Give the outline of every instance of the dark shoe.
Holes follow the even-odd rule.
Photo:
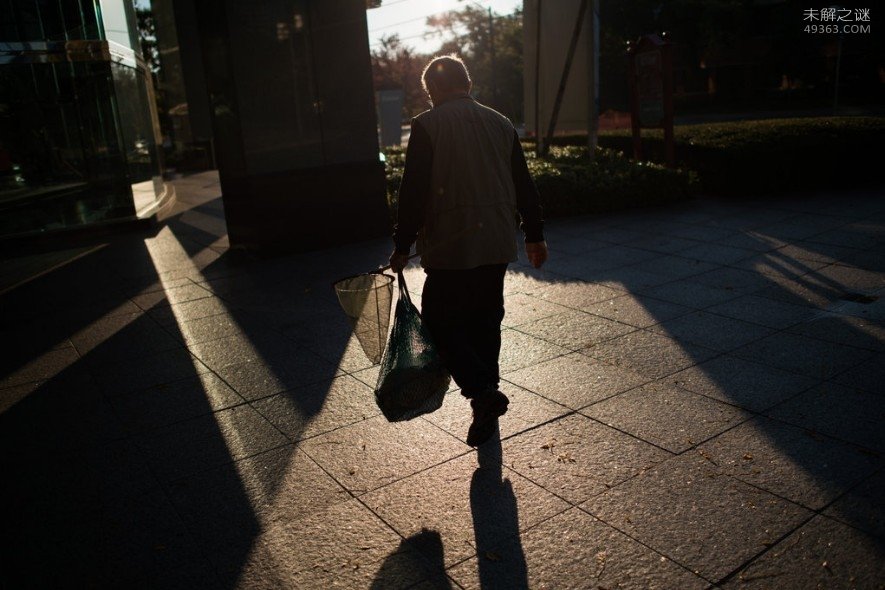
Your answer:
[[[483,394],[470,401],[473,411],[473,420],[469,428],[467,438],[467,444],[471,446],[476,447],[484,443],[494,434],[497,424],[497,418],[506,413],[509,400],[501,391],[491,391]]]

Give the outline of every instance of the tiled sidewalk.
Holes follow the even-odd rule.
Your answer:
[[[54,268],[0,296],[5,354],[0,379],[0,443],[4,493],[0,581],[5,587],[214,588],[881,588],[885,582],[885,389],[885,201],[880,190],[735,201],[704,200],[673,207],[549,222],[550,261],[541,272],[516,263],[507,275],[502,388],[513,400],[496,439],[476,451],[464,444],[470,407],[454,392],[434,415],[389,425],[375,406],[371,390],[378,373],[356,345],[330,288],[331,280],[381,265],[389,252],[387,240],[263,261],[228,251],[216,177],[205,173],[178,180],[179,210],[153,232],[4,262],[4,277],[20,277],[35,266]],[[409,269],[407,284],[419,303],[423,273]]]

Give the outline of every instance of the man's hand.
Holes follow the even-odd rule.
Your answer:
[[[389,261],[392,272],[398,273],[402,271],[409,263],[409,258],[407,254],[399,254],[394,250],[390,257]]]
[[[548,250],[546,241],[540,242],[529,242],[525,243],[525,250],[529,261],[535,269],[540,268],[548,258]]]

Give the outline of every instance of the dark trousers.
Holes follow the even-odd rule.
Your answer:
[[[442,270],[426,269],[426,278],[422,295],[422,319],[439,351],[446,366],[465,397],[471,398],[488,389],[497,389],[500,378],[498,360],[501,344],[501,325],[504,315],[503,286],[507,264],[495,264],[464,270]]]

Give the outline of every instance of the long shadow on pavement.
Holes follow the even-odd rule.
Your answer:
[[[567,342],[540,325],[556,316],[512,328],[654,379],[653,383],[574,409],[676,455],[698,450],[713,474],[730,476],[771,493],[772,502],[790,501],[783,509],[793,515],[768,532],[775,537],[701,573],[712,582],[727,580],[817,515],[826,514],[865,532],[881,552],[884,546],[881,503],[871,502],[885,445],[881,428],[885,407],[875,390],[885,347],[881,318],[862,316],[863,306],[842,299],[859,289],[875,300],[884,286],[871,252],[881,251],[882,208],[867,200],[870,217],[836,219],[818,232],[811,228],[801,241],[793,237],[812,214],[809,206],[783,211],[783,221],[754,222],[753,213],[773,213],[756,203],[742,217],[697,219],[681,219],[679,212],[655,211],[606,226],[596,225],[599,235],[584,230],[579,220],[550,236],[552,272],[537,272],[518,265],[515,292],[542,297],[559,285],[613,288],[622,291],[596,303],[582,303],[573,295],[552,295],[550,301],[579,310],[587,324],[607,324]],[[667,518],[619,528],[693,570],[699,565],[658,542],[666,536]],[[585,509],[606,521],[641,508],[613,491],[606,494],[627,505],[617,510],[603,500],[590,500]],[[859,249],[813,241],[817,236],[865,245]],[[735,535],[717,521],[704,525],[726,537]],[[570,253],[556,260],[557,239]],[[855,227],[859,221],[868,222],[870,235],[851,235],[866,231]],[[867,272],[832,262],[855,261]],[[660,235],[660,249],[649,245],[649,235]],[[676,507],[659,506],[663,514],[680,512]],[[724,244],[740,241],[744,256],[737,250]],[[810,220],[826,224],[825,215]],[[699,542],[686,536],[684,543]]]
[[[292,446],[325,404],[350,332],[328,329],[319,355],[282,331],[285,321],[332,316],[331,309],[304,301],[320,284],[308,265],[294,275],[284,261],[258,261],[209,247],[220,235],[202,230],[193,220],[217,218],[221,200],[216,198],[186,209],[155,231],[120,237],[3,295],[5,341],[21,343],[3,362],[0,440],[5,487],[2,578],[16,587],[65,585],[160,586],[193,582],[193,586],[233,587],[267,520],[304,515],[274,513],[274,498],[291,459],[320,479],[330,493],[302,508],[306,513],[346,497],[344,491]],[[265,582],[274,580],[274,571],[264,571]]]

